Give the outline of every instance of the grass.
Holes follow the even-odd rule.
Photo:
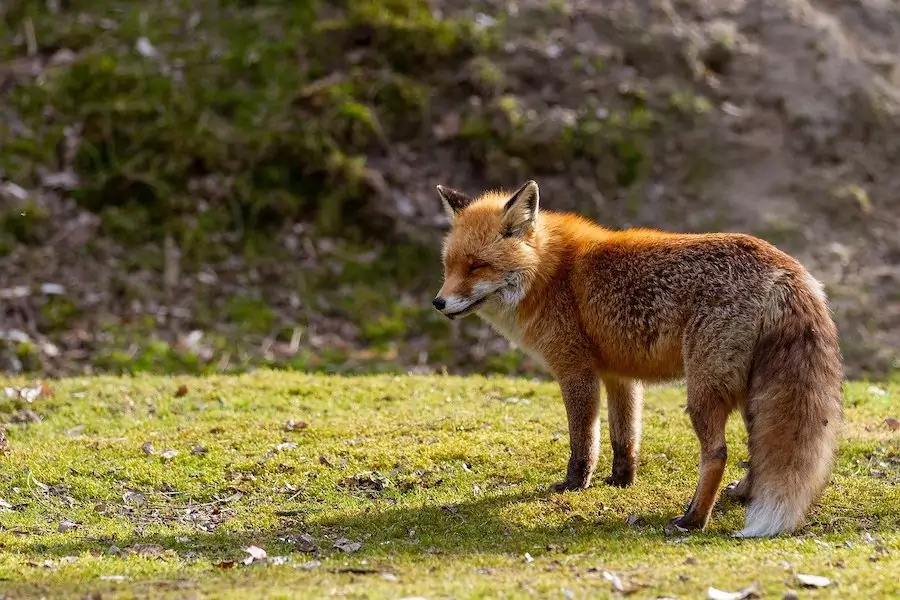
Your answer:
[[[617,575],[636,597],[704,597],[708,586],[734,591],[756,581],[765,597],[779,597],[793,589],[802,597],[897,597],[900,562],[900,434],[882,425],[885,418],[896,415],[900,385],[847,384],[847,425],[833,482],[799,534],[772,540],[736,540],[728,537],[743,521],[744,509],[721,499],[706,532],[666,539],[662,528],[688,501],[697,473],[697,444],[682,408],[684,391],[676,386],[647,392],[643,449],[637,484],[625,491],[600,484],[611,454],[604,440],[597,482],[587,491],[550,496],[544,488],[562,476],[568,451],[564,413],[555,383],[521,379],[393,376],[343,377],[265,371],[240,376],[87,378],[51,381],[52,393],[29,402],[0,395],[0,417],[7,425],[9,451],[0,461],[0,532],[0,595],[7,597],[212,597],[523,597],[610,597],[616,594],[603,571]],[[746,452],[739,418],[729,423],[730,456],[726,480],[738,479]],[[797,572],[827,576],[833,584],[821,590],[800,589]],[[269,560],[242,564],[251,545],[265,549]],[[335,548],[336,544],[361,543],[351,553]],[[5,385],[24,386],[30,382],[14,379]]]

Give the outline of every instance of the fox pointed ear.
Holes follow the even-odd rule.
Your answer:
[[[529,180],[512,195],[505,205],[502,223],[502,233],[504,237],[516,237],[521,236],[528,232],[534,225],[538,216],[539,198],[539,186],[534,180]]]
[[[451,224],[455,221],[456,216],[467,206],[473,201],[473,198],[464,193],[457,190],[440,185],[436,186],[438,192],[441,197],[444,209]]]

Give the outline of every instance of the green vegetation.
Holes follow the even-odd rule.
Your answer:
[[[507,42],[521,43],[523,23],[563,23],[564,4],[527,10],[520,18],[483,22],[461,13],[437,12],[427,0],[345,0],[340,2],[120,1],[51,3],[17,0],[0,9],[0,141],[0,182],[14,182],[19,199],[0,188],[0,255],[14,256],[13,282],[65,283],[65,297],[29,295],[27,314],[36,313],[38,332],[60,352],[47,354],[44,340],[0,341],[0,356],[23,370],[197,373],[237,371],[262,364],[328,371],[400,369],[420,363],[424,352],[447,367],[506,373],[530,369],[518,354],[491,352],[488,360],[473,359],[468,349],[484,335],[474,320],[452,327],[431,310],[428,301],[440,279],[438,228],[429,219],[440,211],[435,194],[400,207],[425,164],[430,173],[452,173],[463,164],[482,185],[509,186],[527,178],[583,171],[610,197],[625,190],[631,215],[640,208],[643,187],[655,163],[654,138],[699,114],[704,100],[691,89],[667,84],[662,92],[639,85],[603,85],[583,100],[573,97],[548,111],[528,81],[548,58],[523,49],[525,61],[511,62]],[[603,75],[611,62],[595,57],[580,67],[591,80]],[[67,259],[55,272],[41,271],[42,250]],[[202,332],[202,345],[183,343],[194,331]],[[10,325],[26,331],[32,321]]]
[[[503,373],[531,371],[528,361],[495,345],[475,319],[449,325],[428,307],[439,282],[440,207],[432,186],[441,182],[468,190],[514,186],[528,178],[538,178],[551,207],[577,210],[612,226],[650,224],[697,230],[704,223],[742,229],[730,201],[709,198],[709,182],[721,174],[728,141],[718,134],[722,110],[741,116],[753,107],[726,107],[730,91],[707,81],[709,73],[727,73],[744,42],[731,28],[714,28],[702,45],[691,28],[653,22],[658,16],[589,10],[576,27],[569,2],[533,3],[506,14],[475,5],[424,0],[256,1],[14,0],[0,3],[0,254],[7,277],[0,278],[0,291],[28,285],[32,292],[0,307],[5,329],[16,331],[0,340],[0,369],[65,374],[103,371],[232,372],[262,365],[326,371],[406,369],[425,363],[460,370]],[[875,333],[859,298],[837,307],[850,373],[886,375],[896,369],[895,344]],[[878,188],[848,175],[830,194],[814,192],[830,213],[868,220],[891,212]],[[812,239],[793,217],[775,226],[754,222],[755,232],[797,249]],[[66,292],[49,296],[36,291],[45,283],[62,285]]]
[[[266,371],[238,377],[176,378],[86,378],[55,381],[34,401],[0,395],[0,418],[8,422],[6,454],[0,461],[0,589],[7,597],[185,597],[320,597],[331,594],[373,597],[617,597],[606,571],[637,597],[704,597],[709,586],[734,591],[757,581],[763,597],[780,597],[793,589],[800,597],[891,598],[900,593],[896,574],[900,565],[900,437],[883,422],[895,414],[900,387],[852,383],[846,387],[847,427],[833,481],[801,533],[773,540],[735,540],[728,536],[743,523],[744,509],[722,498],[706,532],[666,539],[662,527],[688,500],[696,478],[697,444],[683,410],[683,388],[660,388],[648,392],[642,455],[637,484],[623,491],[597,482],[587,491],[550,496],[544,488],[562,475],[568,450],[564,411],[555,384],[496,378],[315,376]],[[728,481],[739,478],[747,455],[740,418],[730,421]],[[833,582],[819,591],[802,589],[796,574],[824,575]],[[268,558],[245,564],[251,545],[265,550]],[[604,440],[598,480],[609,468],[608,443]],[[31,387],[27,380],[14,380],[6,385]]]
[[[221,2],[70,2],[65,9],[50,11],[44,3],[19,0],[1,14],[8,29],[0,58],[13,60],[32,52],[48,60],[39,78],[18,77],[7,100],[19,127],[0,131],[7,140],[0,162],[3,174],[26,188],[41,184],[41,172],[57,169],[75,174],[63,187],[80,205],[103,215],[103,230],[132,244],[170,234],[187,254],[202,261],[218,242],[213,233],[225,230],[248,236],[296,219],[316,222],[323,231],[352,235],[382,234],[393,227],[383,219],[358,218],[378,215],[369,162],[402,143],[428,143],[436,103],[463,103],[473,90],[483,99],[449,136],[494,183],[511,181],[524,169],[533,174],[561,171],[576,157],[600,163],[599,184],[607,191],[637,183],[653,161],[648,135],[661,132],[668,119],[657,107],[649,109],[646,90],[622,89],[588,101],[577,113],[541,114],[517,106],[528,98],[504,94],[508,80],[503,67],[490,57],[498,53],[503,23],[481,28],[466,18],[437,18],[426,0],[353,0],[319,6],[314,2],[264,4]],[[5,216],[6,228],[20,241],[34,239],[35,213],[24,221]],[[684,102],[699,102],[690,91],[680,90]]]
[[[56,150],[74,136],[72,162],[58,167],[73,169],[78,181],[67,192],[87,209],[103,213],[105,230],[133,241],[156,239],[162,231],[173,233],[181,244],[197,230],[258,231],[291,219],[314,219],[331,231],[354,224],[343,217],[363,208],[372,192],[365,182],[367,155],[420,133],[435,82],[428,78],[437,66],[461,64],[490,43],[464,21],[436,20],[423,0],[384,2],[350,1],[332,16],[312,2],[266,4],[206,2],[141,2],[75,3],[61,12],[50,12],[40,3],[22,3],[4,16],[10,30],[33,26],[38,53],[55,57],[39,79],[17,86],[8,100],[30,135],[15,136],[0,158],[2,171],[22,185],[38,183],[35,166],[57,164]],[[14,56],[26,50],[27,38],[4,48]]]

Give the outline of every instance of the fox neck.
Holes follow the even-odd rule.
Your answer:
[[[528,331],[534,323],[541,321],[544,306],[550,296],[549,289],[558,278],[560,268],[578,252],[577,247],[601,243],[608,234],[607,230],[580,218],[574,218],[563,214],[544,211],[538,220],[531,242],[533,255],[529,265],[508,278],[511,282],[501,293],[478,310],[477,315],[490,324],[492,328],[508,340],[525,351],[540,363],[546,366],[546,362],[539,350],[528,343]]]

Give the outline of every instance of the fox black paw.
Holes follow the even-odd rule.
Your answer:
[[[733,482],[727,485],[724,491],[725,495],[738,503],[745,504],[749,502],[749,487],[746,483],[745,478],[737,482]]]
[[[622,488],[628,487],[634,483],[634,476],[627,474],[618,474],[614,473],[606,478],[604,481],[607,485]]]
[[[664,531],[667,536],[674,535],[678,533],[684,533],[703,529],[704,524],[698,522],[688,515],[683,515],[670,519],[664,529]]]
[[[575,482],[568,480],[555,483],[549,487],[550,492],[559,493],[567,491],[576,491],[588,488],[588,484],[583,482]]]

